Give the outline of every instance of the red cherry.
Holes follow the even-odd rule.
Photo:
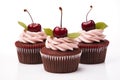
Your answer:
[[[28,31],[34,32],[38,32],[41,31],[41,25],[37,23],[32,23],[28,25]]]
[[[61,37],[66,37],[68,32],[66,28],[56,27],[55,27],[53,31],[53,35],[56,37],[60,38]]]
[[[66,28],[62,28],[62,7],[59,7],[59,9],[61,12],[60,27],[58,27],[58,26],[54,28],[53,32],[53,36],[60,38],[61,37],[67,37],[68,32]]]
[[[92,20],[88,20],[90,21],[84,22],[82,24],[82,29],[88,31],[94,29],[95,29],[95,22]]]
[[[29,15],[32,21],[32,23],[28,25],[28,31],[34,32],[38,32],[41,31],[41,25],[38,23],[34,23],[34,22],[31,15],[30,14],[27,9],[24,9],[24,12],[27,12]]]
[[[90,10],[88,12],[86,16],[86,22],[82,22],[81,27],[82,25],[82,29],[87,31],[90,30],[95,29],[95,22],[92,20],[87,21],[87,18],[89,13],[92,9],[92,6],[90,6]]]

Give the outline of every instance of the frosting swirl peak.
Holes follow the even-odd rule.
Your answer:
[[[27,31],[23,31],[20,36],[20,37],[19,41],[25,43],[32,43],[43,42],[46,38],[47,37],[45,33],[43,32],[33,32]]]
[[[48,36],[46,40],[46,48],[49,48],[53,50],[61,50],[59,51],[73,50],[74,48],[78,48],[78,42],[74,40],[67,37],[61,38],[52,37]]]
[[[103,33],[103,30],[99,29],[93,29],[95,30],[85,31],[84,30],[80,32],[80,35],[77,39],[76,37],[76,41],[81,42],[90,43],[97,42],[101,42],[99,41],[104,40],[105,36]]]

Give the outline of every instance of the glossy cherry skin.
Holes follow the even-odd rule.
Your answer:
[[[88,31],[94,29],[95,29],[95,22],[92,20],[88,20],[90,21],[84,22],[81,24],[83,30]]]
[[[38,32],[41,31],[41,25],[37,23],[32,23],[28,25],[28,31],[34,32]]]
[[[53,36],[59,38],[63,37],[67,37],[68,32],[66,28],[58,27],[58,26],[54,28],[53,32]]]

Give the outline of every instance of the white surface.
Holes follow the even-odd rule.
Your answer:
[[[117,2],[120,0],[1,0],[0,3],[0,22],[1,27],[0,32],[0,80],[120,80],[120,75],[119,77],[120,71],[120,49],[119,51],[120,45],[120,35],[119,37],[120,31],[120,15],[119,17],[120,12],[119,5],[120,2]],[[61,6],[63,7],[63,25],[68,28],[69,31],[72,32],[81,30],[80,26],[82,21],[85,21],[85,16],[91,4],[93,5],[93,9],[89,15],[88,19],[93,19],[95,22],[99,21],[103,21],[107,23],[109,27],[106,30],[105,28],[106,40],[107,38],[110,42],[110,46],[109,44],[108,49],[106,60],[106,62],[101,64],[91,65],[80,64],[79,67],[78,71],[72,73],[62,74],[56,74],[45,72],[42,64],[36,65],[27,65],[19,63],[18,60],[16,50],[14,43],[18,38],[19,34],[22,32],[23,28],[18,25],[17,22],[19,20],[25,22],[27,25],[31,22],[29,17],[26,12],[25,14],[22,10],[26,8],[31,11],[30,12],[33,17],[35,22],[39,22],[43,27],[49,27],[53,28],[58,25],[59,25],[60,11],[59,13],[58,7]]]

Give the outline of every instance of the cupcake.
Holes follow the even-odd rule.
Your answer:
[[[89,64],[95,64],[104,62],[106,57],[107,50],[108,44],[109,46],[109,42],[106,38],[105,40],[105,35],[103,34],[104,30],[107,26],[104,22],[98,22],[96,23],[92,20],[87,21],[87,19],[85,23],[84,21],[82,24],[82,29],[84,29],[80,32],[80,36],[77,38],[76,39],[79,43],[79,48],[83,49],[82,50],[82,54],[80,59],[80,63]],[[89,7],[91,7],[90,11],[92,8],[92,6]],[[88,14],[90,12],[89,10]]]
[[[81,51],[78,47],[78,42],[73,39],[73,37],[72,33],[68,35],[68,33],[67,29],[62,27],[61,25],[60,27],[56,27],[52,30],[48,28],[44,29],[47,35],[49,35],[46,40],[45,47],[42,48],[40,54],[41,52],[42,62],[43,60],[44,69],[49,72],[56,73],[67,73],[76,71],[78,69],[78,65],[80,60]],[[61,6],[59,9],[62,11],[62,10]]]
[[[29,13],[30,16],[32,20],[32,23],[27,26],[22,22],[19,21],[18,23],[26,29],[24,30],[23,31],[20,35],[20,39],[15,42],[15,45],[17,49],[18,58],[20,63],[29,64],[37,64],[42,63],[42,61],[41,56],[39,52],[41,48],[45,46],[46,35],[45,33],[41,31],[41,25],[38,23],[34,23],[32,18],[29,12],[25,9],[24,11]]]
[[[106,55],[107,47],[109,43],[109,41],[103,38],[106,36],[102,34],[103,30],[95,29],[94,30],[86,31],[81,31],[81,35],[80,35],[78,39],[77,37],[77,41],[79,41],[79,48],[81,48],[82,52],[81,59],[80,57],[80,62],[86,64],[95,64],[104,62],[105,60]]]

